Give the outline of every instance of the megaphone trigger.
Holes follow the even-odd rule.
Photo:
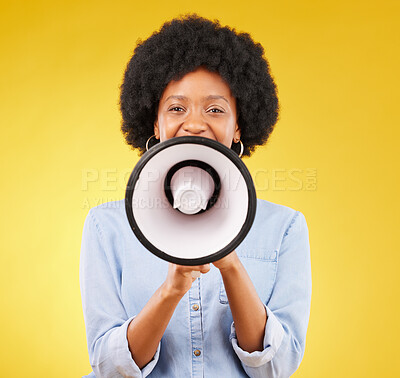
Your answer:
[[[200,277],[201,276],[201,272],[199,271],[192,271],[191,274],[192,278],[196,279]]]

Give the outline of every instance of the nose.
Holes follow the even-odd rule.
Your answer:
[[[207,130],[207,125],[201,117],[202,116],[194,116],[193,114],[193,116],[186,120],[182,126],[183,130],[188,133],[196,134],[200,134],[205,131]]]

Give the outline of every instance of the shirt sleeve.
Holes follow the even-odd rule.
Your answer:
[[[256,378],[260,377],[277,378],[290,377],[297,369],[304,355],[306,333],[309,319],[311,298],[311,274],[310,251],[308,229],[304,215],[297,211],[283,237],[278,259],[278,268],[274,287],[269,302],[265,306],[267,313],[267,319],[263,343],[264,350],[249,353],[241,349],[237,342],[234,324],[232,322],[230,339],[234,350],[241,362],[244,369],[249,377]]]
[[[80,282],[84,317],[85,321],[90,364],[97,378],[106,377],[125,377],[136,378],[148,376],[155,366],[158,360],[160,349],[160,344],[152,360],[141,370],[132,359],[128,346],[127,333],[128,324],[135,318],[127,315],[121,297],[121,265],[113,243],[106,238],[102,229],[91,209],[86,219],[83,231],[80,265]]]

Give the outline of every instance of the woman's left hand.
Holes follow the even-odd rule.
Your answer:
[[[217,261],[213,262],[213,265],[217,267],[221,272],[225,272],[230,270],[233,268],[237,267],[240,262],[235,250],[230,253],[224,257]]]
[[[261,301],[251,280],[235,251],[234,251],[221,259],[212,263],[220,270],[235,326],[238,343],[241,348],[249,353],[263,350],[263,342],[267,317],[266,309]]]

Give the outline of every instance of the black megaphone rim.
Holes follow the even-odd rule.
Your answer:
[[[158,143],[145,152],[134,168],[129,178],[125,194],[125,208],[127,217],[132,230],[136,237],[141,242],[143,246],[155,255],[162,259],[175,264],[190,266],[207,264],[218,260],[224,257],[237,248],[244,239],[250,230],[254,221],[256,210],[256,194],[254,184],[250,173],[246,166],[235,152],[219,142],[208,138],[197,136],[183,136],[169,139],[163,142]],[[142,233],[134,217],[132,203],[133,196],[135,188],[135,184],[139,178],[141,172],[149,160],[161,151],[172,146],[180,144],[198,144],[210,147],[220,152],[228,158],[238,169],[242,175],[247,185],[248,197],[248,209],[246,218],[242,227],[238,234],[223,248],[216,252],[206,256],[198,258],[185,259],[172,256],[159,249],[150,242]]]

